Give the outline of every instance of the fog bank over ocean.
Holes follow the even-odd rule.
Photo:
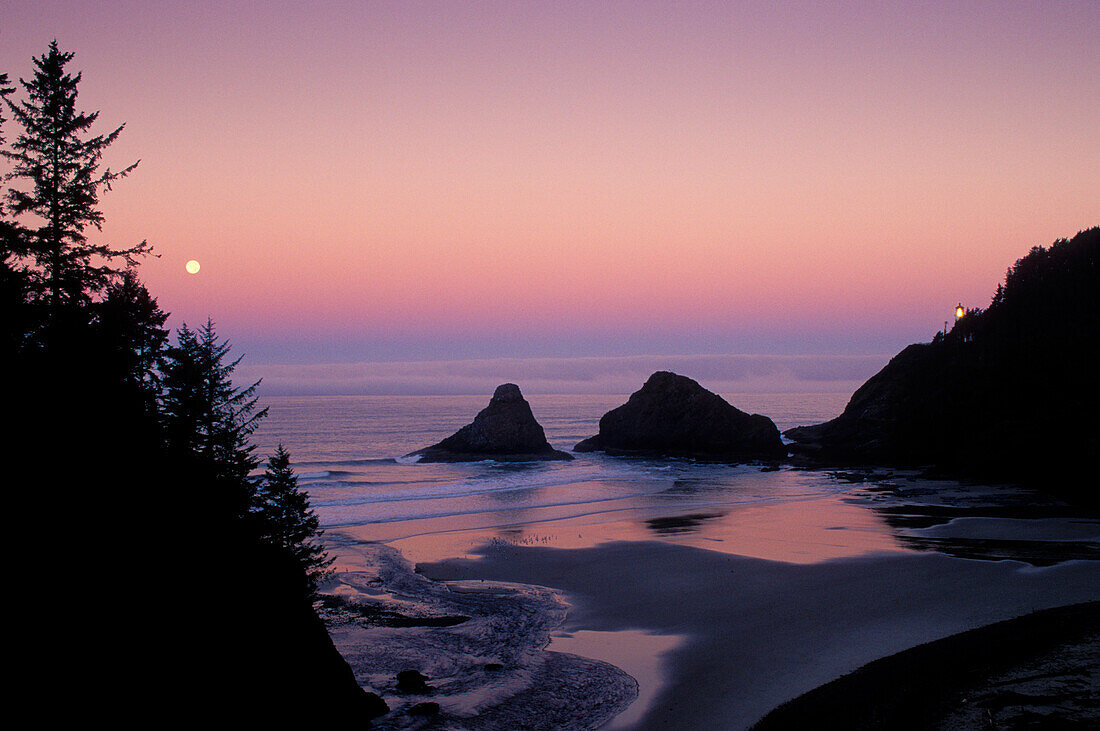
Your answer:
[[[426,361],[397,361],[321,364],[250,364],[245,361],[238,367],[239,383],[263,379],[260,388],[262,395],[452,395],[492,393],[495,386],[505,382],[517,382],[526,394],[622,394],[635,392],[652,372],[666,369],[695,379],[709,390],[719,393],[851,393],[889,361],[891,355],[687,355],[683,356],[628,356],[572,358],[509,358]]]

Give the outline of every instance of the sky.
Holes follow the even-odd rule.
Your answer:
[[[127,126],[104,160],[115,169],[140,158],[140,166],[101,200],[107,224],[96,238],[123,247],[147,238],[161,257],[144,262],[140,275],[176,325],[213,319],[252,372],[277,373],[285,391],[423,392],[432,376],[451,394],[462,362],[494,362],[491,379],[508,363],[524,374],[557,363],[540,390],[569,389],[593,364],[670,363],[708,373],[719,355],[736,376],[739,363],[774,364],[769,383],[823,390],[851,389],[908,343],[929,340],[957,304],[985,306],[1008,266],[1033,247],[1099,224],[1100,2],[176,2],[66,2],[3,0],[0,4],[0,71],[24,78],[52,39],[76,55],[69,68],[82,71],[80,107],[101,112],[98,131]],[[808,359],[818,359],[814,377],[802,381]],[[189,258],[201,262],[199,275],[184,271]]]

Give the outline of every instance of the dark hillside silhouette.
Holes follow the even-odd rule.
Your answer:
[[[842,415],[827,423],[789,430],[786,434],[797,441],[799,452],[824,460],[935,465],[957,473],[1031,482],[1076,498],[1096,501],[1095,489],[1073,478],[1097,463],[1100,434],[1097,419],[1100,365],[1100,228],[1091,228],[1068,240],[1055,241],[1049,248],[1036,247],[1009,269],[1004,284],[999,286],[987,309],[969,309],[947,334],[938,333],[931,343],[910,345],[856,391]]]
[[[77,76],[63,72],[71,57],[53,43],[24,87],[25,100],[14,102],[5,77],[0,79],[5,107],[22,131],[3,153],[12,161],[11,182],[0,203],[0,358],[9,389],[4,411],[10,434],[4,444],[11,545],[19,547],[15,623],[28,646],[12,659],[18,675],[15,697],[33,706],[37,723],[103,720],[122,726],[151,726],[219,718],[259,727],[269,721],[305,727],[319,717],[356,720],[361,726],[383,709],[357,685],[349,667],[336,650],[312,605],[313,578],[307,575],[293,535],[273,542],[269,526],[293,520],[300,504],[283,499],[277,519],[266,504],[257,502],[250,433],[261,416],[250,388],[233,387],[229,345],[217,339],[212,323],[196,332],[183,328],[170,349],[164,313],[133,269],[146,244],[119,251],[86,238],[102,221],[97,195],[135,167],[99,172],[102,154],[122,130],[95,137],[88,132],[98,115],[75,112]],[[323,562],[312,544],[306,554]]]

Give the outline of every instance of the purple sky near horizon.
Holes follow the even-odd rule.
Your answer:
[[[1095,171],[1100,169],[1100,53],[1096,49],[1100,2],[781,3],[777,2],[174,3],[9,1],[0,8],[0,71],[19,78],[54,37],[83,73],[80,106],[102,112],[100,130],[127,125],[105,162],[115,167],[141,158],[139,169],[103,198],[104,238],[123,246],[147,238],[162,256],[143,265],[141,275],[176,324],[213,318],[250,365],[353,362],[731,354],[809,355],[837,365],[839,381],[853,377],[842,356],[876,356],[881,363],[907,343],[931,338],[958,301],[984,307],[1008,266],[1030,249],[1100,223]],[[191,257],[203,264],[195,277],[182,268]]]

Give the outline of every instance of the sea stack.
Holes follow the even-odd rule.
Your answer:
[[[535,419],[529,404],[522,395],[518,385],[507,383],[497,387],[487,407],[478,413],[474,420],[451,436],[436,444],[414,452],[407,456],[419,456],[421,462],[454,462],[487,460],[518,461],[571,460],[573,455],[553,449],[546,439],[544,430]]]
[[[761,458],[776,459],[787,455],[776,425],[767,416],[746,414],[689,378],[669,372],[655,372],[639,390],[631,395],[627,403],[608,412],[601,418],[598,434],[579,443],[574,450],[580,452],[601,450],[611,454],[631,454],[665,456],[685,456],[725,460]]]

